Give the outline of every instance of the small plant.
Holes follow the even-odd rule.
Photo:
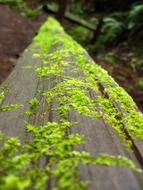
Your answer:
[[[100,45],[105,44],[109,43],[108,44],[113,42],[118,39],[120,35],[122,35],[125,29],[124,23],[123,23],[119,21],[113,17],[105,17],[104,20],[104,24],[102,28],[101,35],[99,37],[97,43]]]

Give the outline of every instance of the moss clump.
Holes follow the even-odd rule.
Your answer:
[[[52,104],[50,103],[55,100],[59,102],[60,106],[58,109],[58,111],[62,116],[66,114],[67,116],[67,112],[71,110],[72,109],[74,109],[79,113],[83,115],[91,117],[96,119],[100,116],[99,115],[96,109],[95,111],[95,106],[93,102],[87,95],[87,90],[90,86],[89,84],[85,82],[80,79],[76,78],[69,78],[67,79],[66,79],[62,82],[58,84],[54,87],[47,91],[47,92],[43,94],[46,95],[48,104]]]
[[[25,112],[25,114],[29,116],[34,116],[32,115],[36,114],[36,112],[40,104],[39,100],[35,97],[33,98],[29,101],[30,108],[29,106],[29,111]]]
[[[5,106],[2,105],[3,101],[5,100],[6,96],[9,91],[10,90],[6,87],[0,87],[0,112],[5,112],[9,111],[16,110],[22,107],[22,105],[18,104],[12,104]]]

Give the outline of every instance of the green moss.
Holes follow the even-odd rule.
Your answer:
[[[104,98],[101,96],[99,96],[96,101],[97,101],[97,102],[101,109],[100,113],[101,115],[108,124],[114,128],[119,136],[122,142],[125,147],[130,148],[132,147],[132,143],[130,139],[128,139],[124,131],[124,125],[125,121],[123,120],[122,115],[121,113],[117,111],[113,104],[109,99],[105,98]]]
[[[107,72],[97,65],[91,60],[86,58],[88,56],[85,50],[74,41],[73,41],[71,37],[64,33],[64,30],[60,27],[58,23],[51,18],[50,18],[48,22],[42,27],[43,32],[47,31],[46,38],[48,35],[50,39],[47,44],[48,46],[44,45],[46,51],[45,52],[47,55],[47,51],[50,51],[50,47],[56,47],[56,52],[50,53],[50,57],[49,62],[52,62],[52,60],[55,60],[54,64],[56,65],[56,62],[62,62],[63,56],[63,52],[66,52],[66,58],[71,57],[72,54],[77,64],[72,67],[76,67],[77,70],[82,70],[86,77],[84,84],[86,87],[86,81],[90,82],[90,86],[88,83],[88,88],[83,91],[81,84],[79,88],[75,88],[74,89],[72,85],[68,86],[65,85],[69,83],[65,78],[64,82],[63,82],[47,92],[46,93],[47,98],[48,96],[47,102],[52,102],[55,98],[60,104],[58,110],[61,115],[66,115],[69,110],[74,108],[79,113],[96,119],[99,118],[99,114],[95,108],[97,104],[102,108],[103,112],[101,110],[100,114],[104,119],[114,127],[120,136],[124,143],[125,143],[129,146],[130,142],[126,138],[123,128],[124,120],[121,115],[115,107],[111,98],[107,99],[99,95],[98,101],[93,101],[88,98],[87,95],[88,90],[91,89],[97,92],[98,84],[103,83],[105,87],[115,89],[113,88],[118,87],[117,83],[107,74]],[[121,104],[129,104],[133,105],[133,102],[129,96],[126,96],[126,100]],[[78,79],[72,79],[75,84]],[[57,70],[53,69],[53,73],[55,74]],[[63,72],[59,74],[64,78]],[[122,96],[119,91],[114,91]],[[42,43],[38,43],[39,46],[42,47]],[[69,66],[73,65],[73,63],[65,65]],[[54,34],[52,38],[50,37],[51,33]],[[50,27],[51,23],[53,26],[53,28]],[[64,65],[61,63],[61,68]],[[121,92],[124,92],[123,88]],[[118,89],[121,91],[121,88]],[[48,71],[48,66],[47,69]],[[58,71],[57,74],[58,76]]]
[[[6,87],[2,87],[1,85],[0,90],[0,112],[5,112],[19,109],[23,106],[20,104],[12,104],[5,106],[2,105],[3,101],[5,100],[6,96],[10,90],[10,89]]]
[[[62,116],[67,115],[68,115],[69,110],[74,109],[79,113],[82,115],[88,116],[93,118],[97,119],[99,116],[98,112],[95,110],[95,106],[91,99],[87,96],[87,90],[90,86],[89,84],[85,82],[80,79],[76,78],[70,78],[66,79],[62,82],[58,84],[57,85],[46,92],[44,94],[47,98],[47,103],[50,105],[52,101],[57,100],[55,101],[59,102],[60,106],[57,110]]]
[[[4,100],[6,96],[9,91],[10,90],[6,87],[1,86],[0,89],[0,103],[1,105]]]
[[[110,104],[112,111],[108,116],[108,120],[114,127],[114,122],[112,122],[113,118],[111,117],[112,113],[114,115],[118,115],[119,114],[121,119],[120,120],[118,116],[114,117],[114,118],[118,124],[118,125],[115,126],[121,129],[123,126],[123,124],[125,124],[128,131],[136,138],[142,139],[141,134],[143,131],[143,127],[139,123],[137,119],[138,117],[141,122],[143,117],[141,113],[136,110],[136,106],[131,97],[120,87],[118,85],[108,74],[106,71],[99,66],[95,64],[92,60],[85,58],[88,56],[85,50],[79,45],[74,41],[73,41],[71,37],[64,33],[63,29],[61,28],[57,22],[50,18],[47,25],[47,22],[43,27],[43,31],[47,31],[47,36],[51,34],[51,33],[55,34],[52,38],[52,40],[48,42],[49,46],[48,50],[54,44],[62,46],[62,51],[68,49],[67,56],[74,55],[77,62],[77,67],[79,66],[80,68],[84,73],[88,80],[92,81],[92,88],[94,83],[97,87],[97,83],[103,84],[105,87],[105,93],[108,93],[109,97]],[[115,101],[120,103],[122,111],[125,113],[122,117],[118,111],[115,107],[114,104]],[[54,27],[50,29],[50,24],[52,24],[52,22]],[[110,112],[110,111],[109,107],[107,113],[107,108],[106,110],[106,114]],[[124,134],[122,131],[122,136],[124,136]],[[59,28],[58,32],[57,33],[57,28]],[[59,55],[60,53],[60,48],[59,50]],[[60,37],[58,36],[62,36],[62,38]],[[120,133],[121,135],[121,131],[120,129]],[[124,139],[126,138],[125,136]],[[114,110],[114,114],[113,113]]]
[[[3,91],[1,92],[0,93],[0,104],[4,101],[5,97],[5,92]]]
[[[11,104],[7,106],[4,106],[0,107],[0,112],[4,112],[16,110],[22,107],[22,105],[18,104]]]
[[[35,97],[33,98],[29,101],[30,108],[29,106],[29,111],[25,112],[25,114],[29,116],[34,116],[32,115],[36,114],[36,112],[40,104],[39,100]]]
[[[44,112],[48,112],[50,110],[58,113],[59,117],[59,121],[55,122],[48,122],[42,125],[35,125],[28,123],[26,128],[28,133],[31,133],[32,138],[24,145],[20,143],[19,139],[15,138],[9,138],[0,133],[0,142],[2,146],[0,148],[0,187],[6,187],[3,189],[11,190],[14,186],[18,190],[24,189],[26,190],[35,189],[42,190],[47,188],[50,178],[54,178],[56,182],[54,189],[61,190],[69,189],[70,190],[82,190],[87,188],[88,182],[81,180],[78,170],[79,165],[83,165],[108,166],[128,167],[134,171],[140,172],[131,160],[126,157],[102,154],[101,155],[93,156],[86,152],[73,150],[79,145],[85,143],[87,137],[77,134],[69,134],[70,128],[76,124],[69,122],[68,116],[70,111],[73,110],[79,114],[90,118],[96,120],[102,117],[107,122],[115,128],[124,142],[127,142],[122,130],[124,122],[133,134],[135,133],[137,138],[141,138],[141,134],[142,130],[139,126],[139,122],[142,121],[142,114],[139,119],[138,115],[140,113],[135,111],[136,107],[133,102],[123,90],[119,88],[112,78],[100,67],[95,64],[92,60],[87,59],[88,56],[84,49],[79,46],[72,38],[65,34],[61,26],[53,19],[51,18],[43,25],[39,33],[34,40],[36,47],[40,48],[40,52],[33,55],[33,57],[40,59],[42,64],[41,67],[34,67],[36,73],[39,78],[54,78],[55,82],[46,90],[38,92],[42,98],[46,99],[46,106]],[[29,111],[25,113],[29,116],[34,116],[42,102],[35,97],[29,101]],[[133,112],[127,110],[128,120],[120,114],[114,105],[114,102],[118,97],[124,111],[131,104],[131,108]],[[100,83],[104,83],[107,88],[101,95],[99,87]],[[98,94],[95,99],[91,99],[89,95],[91,91],[92,91]],[[44,167],[39,167],[39,162],[44,159],[46,162]],[[135,122],[140,132],[133,131],[134,122]],[[5,97],[3,91],[1,94],[1,103]],[[59,106],[52,108],[53,102]],[[108,92],[109,98],[103,96]],[[78,77],[79,72],[82,77]],[[21,181],[22,185],[20,187],[19,185]]]
[[[118,86],[119,87],[113,88],[111,88],[111,87],[105,90],[109,95],[109,97],[110,101],[115,102],[117,102],[120,106],[122,114],[122,122],[124,123],[124,127],[126,127],[126,128],[132,137],[132,138],[137,139],[135,138],[143,140],[142,133],[143,135],[143,124],[142,126],[143,120],[143,116],[141,112],[137,111],[137,107],[133,100],[132,99],[122,88]]]

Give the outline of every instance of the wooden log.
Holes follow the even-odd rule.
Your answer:
[[[62,24],[65,14],[68,4],[68,0],[60,0],[59,3],[59,8],[57,12],[57,18]]]
[[[6,112],[1,112],[0,115],[0,129],[9,136],[17,136],[22,140],[23,140],[28,137],[27,136],[26,132],[25,134],[24,121],[28,121],[28,117],[27,116],[23,114],[27,110],[29,106],[28,104],[29,100],[33,98],[36,92],[37,87],[40,80],[36,77],[35,72],[31,72],[33,71],[33,69],[28,67],[30,66],[39,65],[40,61],[39,60],[35,60],[32,58],[32,54],[36,52],[36,48],[35,50],[33,43],[29,46],[29,50],[24,51],[17,63],[16,66],[10,75],[7,79],[2,85],[4,87],[8,87],[6,88],[10,89],[8,94],[6,96],[4,101],[1,106],[7,106],[10,104],[18,104],[23,106],[14,111]],[[14,127],[9,127],[12,126]]]
[[[140,141],[140,147],[143,145],[141,135],[142,129],[139,122],[143,121],[143,117],[134,106],[128,95],[124,101],[120,97],[127,95],[123,89],[118,89],[119,87],[111,77],[99,66],[95,64],[86,51],[69,36],[64,31],[57,21],[51,18],[42,26],[38,35],[34,38],[33,42],[23,54],[18,61],[15,68],[2,86],[9,88],[10,92],[3,99],[3,93],[1,93],[2,100],[0,116],[0,128],[3,133],[11,137],[18,137],[24,145],[20,145],[21,151],[16,152],[7,162],[9,174],[0,172],[3,188],[7,187],[7,183],[6,179],[12,175],[17,179],[16,177],[22,175],[22,179],[28,180],[25,189],[37,188],[39,185],[38,180],[40,175],[40,184],[43,189],[51,189],[55,188],[64,190],[67,189],[85,189],[85,183],[81,182],[87,180],[91,183],[86,189],[92,190],[96,189],[103,190],[107,190],[111,189],[118,190],[141,190],[143,187],[142,174],[131,171],[137,169],[134,164],[139,168],[142,168],[142,158],[138,159],[137,155],[132,147],[126,148],[127,143]],[[10,169],[13,165],[10,160],[17,160],[17,155],[22,156],[26,155],[30,161],[23,170],[23,164],[21,170],[17,167],[13,169],[14,173],[10,173]],[[5,106],[14,103],[24,105],[18,109],[4,112]],[[125,107],[130,107],[135,115],[140,117],[134,120],[134,116],[130,110],[126,113]],[[115,100],[119,94],[118,105],[121,104],[122,112],[117,108]],[[130,140],[124,130],[126,127],[131,138]],[[131,128],[130,124],[134,125],[135,131]],[[28,133],[25,126],[33,133]],[[85,143],[82,143],[83,136],[84,134]],[[137,150],[142,154],[142,148]],[[126,118],[133,122],[128,123]],[[14,185],[19,182],[14,180]]]
[[[87,28],[88,29],[94,32],[96,30],[96,26],[94,26],[90,23],[89,23],[83,19],[79,18],[79,17],[74,15],[71,13],[67,11],[66,10],[65,17],[65,18],[75,23]],[[55,6],[48,4],[49,5],[44,5],[44,10],[47,11],[51,11],[53,13],[57,13],[58,9],[58,8],[59,7]]]

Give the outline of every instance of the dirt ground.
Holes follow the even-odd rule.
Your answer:
[[[27,46],[28,46],[36,32],[41,24],[46,19],[47,15],[43,14],[38,17],[34,20],[33,21],[20,14],[19,12],[14,9],[10,8],[9,7],[4,5],[0,5],[0,84],[4,81],[14,66],[16,61],[16,60]]]

